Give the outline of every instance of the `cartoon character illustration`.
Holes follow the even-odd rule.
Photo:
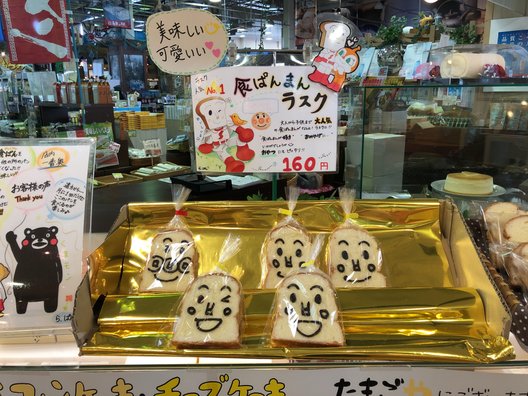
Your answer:
[[[276,297],[273,326],[271,340],[273,346],[342,346],[345,342],[343,331],[338,319],[338,310],[336,301],[335,292],[327,276],[318,272],[305,272],[299,271],[289,275],[279,286],[276,293]]]
[[[215,96],[202,99],[196,106],[196,112],[205,126],[205,132],[202,139],[202,143],[198,146],[198,150],[204,154],[215,152],[225,164],[227,172],[242,172],[245,167],[244,162],[251,160],[256,153],[250,149],[248,143],[252,141],[254,136],[253,130],[242,126],[247,123],[236,114],[230,115],[231,123],[227,118],[226,102],[222,97]],[[231,155],[227,150],[236,145],[236,158]]]
[[[193,280],[196,275],[197,260],[198,256],[194,243],[192,234],[188,230],[179,229],[171,231],[159,233],[153,238],[151,250],[148,261],[143,269],[140,282],[139,291],[144,292],[171,292],[184,291]]]
[[[306,262],[310,259],[311,245],[311,241],[309,235],[301,228],[287,225],[276,228],[272,231],[266,243],[263,247],[266,261],[267,272],[264,284],[264,288],[274,288],[291,272],[297,270]]]
[[[242,291],[240,283],[233,277],[224,273],[218,272],[197,277],[185,292],[179,308],[178,320],[176,323],[172,342],[182,348],[218,347],[227,348],[240,346],[241,327],[243,314]]]
[[[13,278],[13,289],[16,305],[16,310],[19,315],[25,313],[29,302],[44,301],[44,312],[53,312],[57,310],[59,286],[63,278],[63,271],[59,253],[57,235],[59,229],[55,226],[50,227],[26,228],[24,232],[25,237],[22,241],[20,248],[17,242],[17,235],[11,230],[5,235],[17,264]]]
[[[251,122],[253,127],[258,130],[264,130],[270,127],[271,123],[271,118],[269,114],[265,112],[256,112],[252,117]]]
[[[341,89],[347,74],[353,72],[359,66],[359,57],[357,53],[361,48],[357,43],[357,38],[350,40],[348,38],[351,33],[351,29],[347,24],[333,21],[325,21],[319,25],[321,36],[319,41],[319,45],[322,49],[312,63],[316,70],[307,76],[311,81],[318,82],[337,92]]]
[[[330,236],[328,244],[329,254],[329,274],[335,287],[351,288],[366,287],[386,287],[386,281],[385,277],[381,272],[381,252],[375,238],[365,230],[353,227],[337,228]]]
[[[9,269],[4,265],[0,263],[0,317],[3,316],[3,312],[5,309],[5,302],[7,298],[7,294],[4,286],[2,282],[10,273]]]

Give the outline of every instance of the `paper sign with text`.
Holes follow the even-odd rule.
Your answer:
[[[310,81],[307,76],[313,71],[312,67],[301,66],[297,67],[245,67],[219,68],[204,74],[198,74],[191,77],[193,115],[197,170],[201,172],[323,172],[336,171],[337,128],[337,93]]]
[[[167,73],[181,75],[187,75],[210,70],[219,65],[227,51],[228,41],[228,34],[223,24],[216,16],[205,10],[183,8],[154,14],[148,17],[146,25],[147,46],[151,58],[160,69]]]
[[[517,396],[526,395],[528,384],[528,376],[520,374],[509,374],[428,368],[392,367],[274,369],[235,369],[227,367],[191,368],[180,368],[176,367],[169,369],[144,370],[89,369],[65,371],[5,370],[0,373],[0,388],[4,394],[53,396],[58,395],[84,396],[91,395],[142,396],[289,396],[340,396],[353,395],[392,396]]]
[[[93,141],[89,139],[73,139],[85,144],[66,145],[56,140],[57,144],[28,145],[13,144],[0,146],[0,332],[10,332],[22,329],[47,329],[59,327],[70,327],[72,316],[75,292],[82,278],[83,242],[87,201],[87,186],[90,159],[93,154]]]

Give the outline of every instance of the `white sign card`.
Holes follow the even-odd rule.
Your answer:
[[[507,395],[516,396],[527,395],[528,375],[481,372],[432,368],[394,367],[304,368],[238,369],[226,366],[200,367],[185,369],[177,366],[173,368],[150,370],[85,369],[67,371],[5,370],[0,373],[0,389],[19,395],[69,395],[176,396],[324,396],[368,395],[377,396],[492,396]]]
[[[294,67],[245,67],[219,68],[204,74],[192,75],[191,80],[194,130],[196,153],[196,167],[198,172],[323,172],[336,170],[337,132],[337,93],[309,80],[308,76],[314,69],[309,66]]]
[[[85,229],[85,211],[91,204],[91,197],[88,193],[87,181],[94,155],[95,146],[92,139],[59,139],[51,141],[20,145],[18,141],[10,140],[0,147],[0,333],[24,329],[47,329],[59,327],[70,327],[73,309],[75,292],[82,278],[83,248],[83,237]]]
[[[158,67],[163,71],[170,74],[187,75],[207,71],[219,65],[225,55],[228,45],[228,34],[222,22],[216,16],[205,10],[185,8],[152,14],[147,20],[146,27],[147,47],[151,58]]]

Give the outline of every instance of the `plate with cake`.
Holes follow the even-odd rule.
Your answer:
[[[463,171],[458,173],[449,173],[445,180],[438,180],[431,183],[432,189],[436,192],[443,195],[453,195],[457,196],[486,198],[491,197],[497,197],[506,193],[506,189],[493,183],[493,177],[488,175],[474,172]]]

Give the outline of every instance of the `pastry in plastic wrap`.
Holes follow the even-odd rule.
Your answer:
[[[319,270],[304,268],[292,273],[283,280],[277,289],[275,298],[274,311],[272,316],[273,324],[271,332],[271,344],[275,347],[332,347],[343,346],[345,342],[343,330],[339,319],[338,308],[336,302],[336,294],[329,278]]]
[[[358,215],[353,212],[355,197],[355,190],[340,186],[339,191],[340,203],[344,213],[345,221],[331,232],[328,239],[326,256],[328,272],[334,286],[338,288],[386,287],[386,277],[381,273],[382,259],[381,251],[377,240],[365,229],[354,222]]]
[[[288,210],[282,209],[279,212],[286,215],[276,226],[269,231],[264,240],[261,252],[261,263],[264,269],[263,273],[265,276],[262,282],[263,288],[274,288],[291,272],[298,269],[309,260],[310,255],[312,248],[311,239],[305,228],[294,219],[293,213],[300,190],[296,187],[289,187],[288,192]]]
[[[518,244],[519,243],[524,243],[528,242],[528,215],[525,214],[514,217],[507,221],[504,225],[503,235],[506,241]]]
[[[527,214],[526,212],[520,209],[519,206],[511,202],[497,202],[487,206],[484,210],[484,217],[488,233],[488,238],[491,243],[504,243],[504,227],[508,221],[516,217]]]
[[[385,276],[381,273],[382,256],[377,241],[368,231],[363,229],[358,226],[344,224],[336,229],[330,234],[328,242],[328,268],[331,279],[334,286],[339,288],[362,287],[386,287],[386,282]]]
[[[206,348],[239,348],[241,343],[241,331],[243,323],[243,308],[242,289],[238,280],[224,272],[214,272],[196,278],[186,291],[180,303],[178,318],[174,328],[172,343],[181,349]]]
[[[149,256],[141,274],[141,279],[139,287],[139,292],[175,292],[184,291],[196,276],[198,263],[198,255],[192,233],[186,229],[177,229],[158,233],[153,239]]]
[[[264,248],[266,260],[266,277],[264,283],[264,288],[274,288],[292,271],[300,268],[308,260],[311,248],[310,237],[303,228],[292,225],[284,225],[272,230],[266,240]]]

